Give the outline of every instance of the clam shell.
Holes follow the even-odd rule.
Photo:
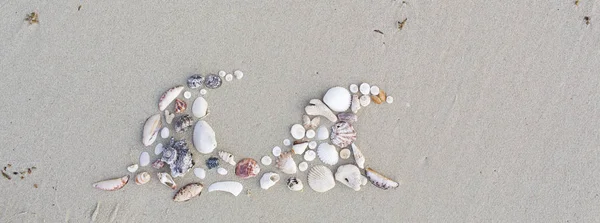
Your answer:
[[[151,177],[149,173],[147,172],[142,172],[138,174],[137,174],[135,178],[135,183],[138,185],[142,185],[150,181]]]
[[[200,195],[203,188],[203,185],[200,183],[191,183],[183,187],[174,195],[173,200],[176,202],[184,202],[189,200],[192,198]]]
[[[351,110],[353,113],[357,113],[358,111],[361,107],[360,100],[359,101],[359,96],[357,95],[353,95],[351,103]]]
[[[98,189],[99,189],[107,191],[114,191],[120,189],[125,186],[128,183],[130,176],[128,175],[122,177],[108,180],[101,181],[93,184],[92,186]]]
[[[397,188],[399,185],[399,183],[392,180],[388,178],[377,172],[371,168],[366,168],[366,173],[367,177],[372,184],[379,188],[386,190],[390,188]]]
[[[360,187],[367,184],[367,178],[361,175],[359,168],[352,164],[349,164],[345,165],[339,166],[335,174],[335,179],[345,185],[351,188],[356,191],[358,191],[362,188]]]
[[[192,112],[195,117],[200,118],[204,118],[208,113],[208,103],[203,97],[199,97],[195,99],[193,104],[192,107]]]
[[[300,155],[304,153],[304,152],[307,148],[309,143],[308,142],[305,142],[301,143],[293,145],[292,150],[295,154],[299,154]]]
[[[292,177],[288,179],[286,184],[290,190],[295,191],[301,191],[303,188],[303,184],[301,180],[295,177]]]
[[[295,174],[297,171],[297,167],[295,162],[292,157],[292,153],[290,152],[285,152],[280,155],[276,162],[276,166],[283,172],[287,174]]]
[[[312,189],[317,192],[325,192],[335,187],[335,182],[334,177],[332,171],[328,168],[322,165],[318,165],[313,167],[309,170],[308,177],[308,183],[311,188]]]
[[[175,110],[174,108],[175,113],[181,113],[185,112],[185,111],[187,107],[186,101],[185,103],[184,101],[179,99],[175,99]]]
[[[155,114],[147,119],[144,126],[143,131],[142,143],[146,146],[153,144],[157,137],[160,128],[162,127],[161,122],[161,118],[160,114]]]
[[[164,93],[163,94],[160,99],[159,102],[158,106],[160,111],[164,111],[173,100],[181,93],[184,88],[183,86],[177,86],[168,90]]]
[[[260,180],[260,187],[265,190],[269,189],[271,187],[277,183],[280,179],[280,175],[276,173],[272,172],[264,173]]]
[[[349,109],[350,107],[351,99],[351,95],[349,91],[345,88],[341,87],[334,87],[329,89],[326,93],[323,98],[323,101],[332,111],[337,112],[343,112]]]
[[[193,125],[193,119],[188,114],[184,114],[186,115],[179,116],[175,122],[175,131],[176,133],[180,133],[185,131],[190,127]]]
[[[166,173],[157,173],[158,178],[161,183],[166,186],[174,190],[177,186],[170,174]]]
[[[224,161],[234,166],[236,165],[235,159],[233,155],[231,153],[223,151],[219,151],[218,156]]]
[[[190,76],[187,80],[187,84],[189,88],[193,89],[201,87],[204,81],[204,77],[198,74]]]
[[[333,165],[337,164],[338,160],[339,160],[338,153],[335,147],[336,146],[331,145],[327,143],[321,143],[317,149],[317,154],[320,160],[324,163],[329,165]]]
[[[222,80],[220,76],[213,74],[209,74],[205,79],[204,84],[207,88],[211,89],[215,89],[220,87],[222,83]]]
[[[299,124],[294,124],[291,128],[290,132],[293,138],[296,139],[300,139],[304,138],[306,129],[301,125]]]
[[[314,116],[322,116],[326,118],[330,121],[333,122],[337,122],[337,118],[333,112],[322,101],[318,99],[314,99],[310,100],[309,105],[305,107],[305,110],[306,114]]]
[[[329,138],[329,131],[327,127],[323,126],[322,126],[317,129],[317,140],[324,140]]]
[[[360,86],[360,90],[361,94],[366,95],[368,95],[370,92],[370,85],[367,83],[362,83]]]
[[[365,158],[359,148],[353,143],[352,142],[351,146],[354,157],[356,163],[359,168],[364,169]]]
[[[201,120],[196,123],[194,128],[193,137],[193,142],[194,146],[200,153],[204,154],[208,154],[212,152],[217,146],[216,136],[214,131],[206,121]]]
[[[251,158],[245,158],[238,162],[236,166],[235,173],[237,176],[243,179],[254,177],[260,172],[260,168],[256,160],[255,160]]]
[[[332,131],[330,136],[332,143],[341,148],[344,148],[348,146],[356,140],[356,132],[350,123],[346,122],[339,122],[332,126]]]
[[[222,182],[217,182],[210,185],[208,189],[208,192],[219,191],[228,192],[235,196],[239,195],[243,189],[243,185],[241,183],[233,181],[224,181]]]
[[[316,154],[313,150],[309,150],[304,153],[304,159],[305,161],[309,161],[309,162],[314,160],[316,158]]]
[[[351,151],[349,149],[345,148],[346,149],[342,149],[339,154],[340,156],[340,158],[344,159],[348,159],[350,157],[351,153]]]

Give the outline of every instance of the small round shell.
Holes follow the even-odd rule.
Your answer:
[[[151,177],[149,173],[147,172],[142,172],[138,174],[137,174],[135,178],[135,183],[138,185],[142,185],[150,181]]]
[[[220,166],[217,170],[217,173],[221,175],[227,175],[228,173],[228,172],[225,168],[221,167]]]
[[[187,99],[191,98],[191,92],[187,91],[185,91],[183,95],[185,96],[183,97]]]
[[[228,74],[225,76],[225,80],[229,82],[233,80],[233,75],[232,74]]]
[[[365,107],[369,105],[371,101],[371,97],[370,97],[367,95],[363,95],[359,98],[359,102],[362,107]]]
[[[387,96],[386,101],[388,104],[389,104],[393,103],[394,99],[392,96]]]
[[[298,165],[298,169],[303,172],[307,170],[308,168],[308,163],[306,162],[302,162]]]
[[[285,139],[284,138],[283,143],[285,146],[290,146],[291,145],[291,141],[289,139]]]
[[[305,136],[307,137],[305,138],[311,139],[315,137],[316,133],[314,130],[310,129],[308,131],[307,129]]]
[[[371,94],[374,95],[379,95],[380,91],[379,87],[377,86],[371,86],[370,91]]]
[[[267,166],[271,165],[272,161],[271,157],[267,156],[263,156],[261,159],[261,163],[266,166]]]
[[[305,129],[302,125],[298,124],[294,124],[291,128],[290,132],[293,138],[298,140],[304,138],[305,134]]]
[[[280,147],[279,146],[275,146],[272,150],[272,154],[276,157],[280,156],[282,151]]]
[[[351,84],[349,87],[350,92],[353,93],[357,93],[359,90],[358,86],[355,84]]]
[[[368,95],[370,92],[370,85],[367,83],[362,83],[360,86],[360,92],[364,95]]]
[[[341,159],[348,159],[350,157],[351,153],[351,151],[349,149],[345,148],[346,149],[342,149],[339,154]]]
[[[225,77],[226,76],[226,72],[222,70],[218,72],[218,75],[221,77]]]
[[[316,157],[316,153],[312,150],[307,150],[304,155],[304,160],[309,161],[309,162],[314,160]]]
[[[244,74],[242,71],[238,70],[236,70],[235,72],[234,70],[234,75],[238,80],[243,78]]]
[[[317,146],[317,142],[315,141],[310,141],[308,145],[309,149],[315,149]]]
[[[204,179],[206,177],[206,173],[205,169],[201,168],[195,168],[194,171],[194,175],[200,179]]]
[[[202,89],[199,91],[201,95],[206,95],[207,94],[207,90],[206,89]]]

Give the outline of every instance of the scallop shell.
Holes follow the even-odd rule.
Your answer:
[[[158,103],[159,109],[160,111],[164,111],[173,100],[181,93],[184,88],[183,86],[177,86],[168,90],[163,94],[159,100],[159,105]]]
[[[379,188],[386,190],[390,188],[395,188],[399,186],[399,183],[392,180],[388,178],[377,172],[371,168],[366,168],[366,173],[367,177],[372,184]]]
[[[192,113],[195,117],[200,118],[204,118],[209,113],[208,110],[208,102],[203,97],[199,97],[195,99],[193,104],[192,107]]]
[[[237,176],[242,178],[243,179],[254,177],[260,172],[260,168],[256,160],[255,160],[251,158],[245,158],[238,162],[236,166],[235,173]]]
[[[316,158],[316,154],[313,150],[309,150],[304,153],[304,160],[309,161],[309,162],[314,160]]]
[[[290,190],[295,191],[301,191],[303,188],[303,184],[301,180],[296,178],[297,177],[292,177],[288,179],[286,184]]]
[[[107,191],[114,191],[120,189],[125,186],[128,183],[130,176],[128,175],[122,177],[108,180],[101,181],[93,184],[92,186],[98,189],[99,189]]]
[[[351,110],[353,113],[357,113],[358,111],[361,107],[360,100],[358,95],[353,95],[351,103]]]
[[[200,183],[191,183],[183,187],[174,195],[173,200],[176,202],[184,202],[189,200],[192,198],[200,195],[203,188],[203,185]]]
[[[327,143],[321,143],[317,149],[317,154],[320,160],[324,163],[329,165],[333,165],[337,164],[338,160],[339,160],[338,153],[335,147],[336,146],[331,145]]]
[[[306,129],[314,129],[319,126],[320,122],[320,117],[315,117],[311,120],[309,116],[307,115],[303,115],[303,127]]]
[[[175,122],[175,132],[180,133],[185,131],[190,127],[191,127],[193,123],[193,119],[188,114],[184,114],[186,115],[179,116]]]
[[[358,121],[357,120],[358,118],[356,114],[352,113],[338,113],[337,116],[339,121],[342,122],[347,122],[351,124],[353,124]]]
[[[367,178],[361,175],[359,168],[352,164],[347,164],[345,165],[339,166],[335,174],[335,179],[345,185],[351,188],[356,191],[358,191],[362,188],[360,187],[367,184]]]
[[[185,139],[180,140],[176,140],[172,137],[169,144],[163,152],[163,156],[161,157],[161,161],[169,165],[171,170],[172,177],[182,177],[193,167],[195,163],[192,159],[192,155],[187,147],[187,143],[186,143]]]
[[[309,143],[308,142],[304,142],[302,143],[296,144],[292,146],[292,150],[295,154],[299,154],[299,155],[304,153],[304,152],[307,148]]]
[[[184,101],[179,99],[175,99],[175,110],[174,108],[175,113],[181,113],[185,112],[185,111],[187,107],[186,101],[185,103]]]
[[[294,124],[291,128],[290,132],[293,138],[296,139],[300,139],[304,138],[306,129],[301,125],[299,124]]]
[[[340,156],[340,158],[344,159],[348,159],[350,157],[351,153],[351,151],[349,149],[345,148],[346,149],[342,149],[339,154]]]
[[[204,81],[204,77],[198,74],[190,76],[187,80],[187,84],[189,88],[193,89],[201,87]]]
[[[318,99],[314,99],[310,100],[309,105],[305,107],[305,110],[306,114],[314,116],[322,116],[326,118],[330,121],[333,122],[337,122],[337,118],[333,112],[322,101]]]
[[[351,146],[354,157],[356,163],[359,168],[364,169],[365,158],[359,148],[353,143],[352,142]]]
[[[295,174],[297,171],[297,167],[295,162],[292,157],[292,153],[290,152],[285,152],[280,155],[276,162],[276,166],[283,172],[287,174]]]
[[[323,98],[323,101],[332,111],[337,112],[343,112],[349,109],[350,107],[351,99],[351,95],[349,91],[345,88],[341,87],[334,87],[329,89],[326,93]]]
[[[264,173],[260,180],[260,187],[265,190],[269,189],[271,187],[277,183],[280,179],[280,175],[276,173],[272,172]]]
[[[322,165],[318,165],[311,168],[308,174],[308,183],[311,188],[312,189],[317,192],[325,192],[335,187],[335,182],[334,177],[332,171],[328,168]]]
[[[213,74],[208,74],[210,75],[206,76],[204,83],[207,88],[211,89],[215,89],[221,86],[222,82],[222,80],[220,76]]]
[[[177,186],[172,177],[167,173],[157,173],[159,180],[163,185],[165,185],[170,188],[174,190]]]
[[[193,145],[200,153],[204,154],[208,154],[212,152],[217,146],[216,136],[214,131],[206,121],[202,120],[196,122],[194,129],[193,136]]]
[[[222,182],[217,182],[210,185],[208,189],[208,192],[219,191],[228,192],[235,196],[239,195],[243,189],[243,185],[241,183],[233,181],[224,181]]]
[[[332,131],[330,136],[332,143],[341,148],[344,148],[348,146],[356,140],[356,132],[350,123],[346,122],[339,122],[332,126]]]
[[[158,135],[159,129],[162,127],[161,122],[161,118],[160,114],[155,114],[147,119],[144,126],[143,131],[142,143],[146,146],[153,144],[156,139]]]
[[[138,185],[142,185],[150,181],[151,177],[149,173],[147,172],[142,172],[138,174],[137,174],[135,178],[135,183]]]
[[[206,160],[206,165],[208,169],[210,169],[217,168],[219,165],[219,159],[216,157],[210,157],[210,158]]]
[[[219,151],[218,156],[224,161],[234,166],[236,165],[235,159],[233,155],[231,153],[223,151]]]

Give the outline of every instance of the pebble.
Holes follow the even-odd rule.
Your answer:
[[[238,80],[243,78],[244,75],[242,71],[238,70],[236,70],[235,72],[234,70],[234,75]]]
[[[291,145],[291,141],[289,139],[285,139],[284,138],[283,143],[285,146],[290,146]]]
[[[379,95],[380,91],[379,87],[377,86],[371,86],[370,91],[371,94],[374,95]]]
[[[349,87],[350,92],[353,93],[358,93],[359,89],[357,85],[355,84],[351,84]]]
[[[224,168],[223,167],[219,167],[217,170],[217,173],[221,175],[227,175],[228,171]]]
[[[201,89],[200,92],[201,95],[206,95],[207,94],[207,90],[205,89]]]
[[[222,70],[218,72],[218,75],[221,77],[225,77],[226,76],[226,72]]]
[[[263,156],[261,159],[261,163],[266,166],[267,166],[271,165],[272,161],[272,159],[268,156]]]
[[[233,75],[232,74],[228,74],[225,76],[225,80],[229,82],[233,80]]]
[[[150,157],[148,153],[146,152],[142,152],[144,153],[141,153],[139,160],[140,166],[145,167],[143,166],[147,166],[150,162]]]
[[[191,98],[191,92],[187,91],[185,91],[184,94],[184,98],[188,99]]]
[[[163,138],[164,139],[169,137],[170,133],[169,129],[166,127],[162,128],[162,129],[160,133],[162,139]]]
[[[392,96],[387,96],[386,101],[389,105],[390,104],[393,103],[394,99]]]
[[[205,169],[201,168],[195,168],[194,171],[194,175],[200,179],[204,179],[206,177],[206,173]]]
[[[134,164],[132,165],[128,167],[127,166],[127,170],[131,173],[135,173],[138,169],[139,166],[136,164]]]
[[[308,163],[304,162],[301,162],[298,167],[299,170],[303,172],[307,170],[308,168]]]
[[[370,85],[367,83],[363,83],[359,86],[361,87],[359,88],[361,93],[364,95],[368,95],[370,92]]]
[[[310,129],[308,131],[307,129],[305,136],[309,139],[311,139],[315,137],[316,133],[314,130]]]
[[[308,145],[309,149],[315,149],[317,146],[317,142],[315,141],[310,141]]]
[[[279,146],[275,146],[272,150],[272,154],[276,157],[279,157],[281,154],[281,148]]]
[[[154,153],[156,154],[154,155],[158,155],[160,154],[164,151],[164,147],[162,143],[158,143],[155,147]]]
[[[312,150],[307,150],[304,155],[304,160],[309,161],[309,162],[314,160],[316,157],[316,153]]]

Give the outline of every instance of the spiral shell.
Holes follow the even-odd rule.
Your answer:
[[[350,145],[355,139],[356,141],[356,132],[350,123],[342,121],[341,122],[337,122],[333,127],[332,125],[332,131],[330,136],[332,143],[341,148],[344,148]]]
[[[224,161],[232,165],[236,165],[235,159],[233,155],[230,153],[223,151],[219,151],[218,156]]]
[[[187,106],[186,102],[183,102],[185,101],[179,99],[175,99],[175,110],[174,108],[175,113],[182,113],[186,110]]]
[[[182,132],[186,131],[193,123],[193,119],[187,114],[186,114],[179,117],[178,118],[175,123],[175,132],[179,133]]]
[[[142,185],[150,181],[151,177],[149,173],[147,172],[142,172],[138,174],[137,174],[135,178],[135,183],[138,185]]]

